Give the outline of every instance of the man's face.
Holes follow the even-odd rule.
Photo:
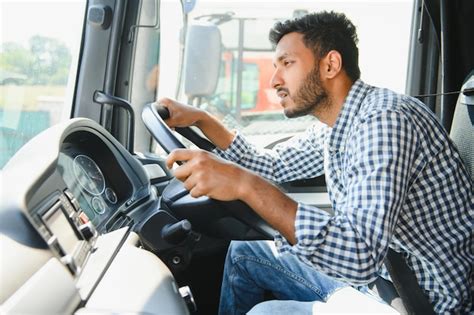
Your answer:
[[[328,95],[322,84],[319,71],[319,65],[316,61],[312,51],[304,45],[302,34],[294,32],[283,36],[277,45],[274,60],[275,71],[272,77],[271,82],[272,87],[276,89],[277,94],[280,98],[280,103],[284,109],[285,115],[290,118],[297,117],[309,114],[313,114],[324,105],[328,103]]]

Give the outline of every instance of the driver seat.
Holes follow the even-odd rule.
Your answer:
[[[457,146],[462,159],[470,175],[472,180],[474,180],[474,70],[469,73],[469,74],[463,84],[455,109],[451,130],[450,136]]]

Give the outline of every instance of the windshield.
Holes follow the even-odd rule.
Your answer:
[[[26,142],[46,128],[70,117],[73,91],[76,75],[77,63],[84,21],[85,1],[9,1],[1,0],[0,5],[2,34],[0,44],[0,170],[7,162]],[[53,19],[51,13],[55,11]]]
[[[308,116],[289,120],[284,116],[275,91],[269,83],[273,73],[272,57],[273,49],[268,39],[269,30],[278,21],[285,20],[305,13],[326,10],[332,10],[345,13],[358,28],[361,79],[372,85],[387,87],[398,92],[404,92],[405,87],[410,27],[413,5],[412,0],[384,1],[353,0],[337,1],[213,1],[199,0],[189,14],[187,20],[188,25],[213,25],[217,27],[221,35],[218,79],[215,89],[210,93],[206,92],[191,98],[186,89],[185,81],[190,75],[186,70],[195,68],[185,64],[178,96],[180,101],[194,104],[211,112],[220,119],[231,129],[241,130],[253,143],[263,146],[271,146],[276,142],[280,141],[303,131],[317,120]],[[189,50],[206,49],[204,47],[184,45]],[[162,42],[162,50],[167,50],[168,42]],[[205,77],[202,73],[193,75],[201,79]],[[167,1],[163,1],[162,10],[166,10]],[[202,62],[202,58],[196,58],[193,62]],[[376,28],[377,23],[384,27]],[[163,33],[167,26],[163,24]]]

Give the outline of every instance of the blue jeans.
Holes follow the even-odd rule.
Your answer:
[[[219,314],[223,315],[232,314],[245,314],[255,305],[264,301],[265,292],[270,291],[277,300],[313,301],[326,301],[330,295],[338,289],[347,285],[325,275],[297,259],[294,255],[288,254],[279,255],[272,241],[232,241],[226,259],[220,299]]]

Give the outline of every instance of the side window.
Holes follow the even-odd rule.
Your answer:
[[[159,43],[154,47],[149,49],[155,49],[158,62],[150,74],[147,79],[147,85],[153,88],[154,101],[164,97],[176,98],[179,89],[183,54],[182,53],[183,44],[182,37],[182,31],[184,27],[183,7],[180,1],[158,0],[159,10],[159,27],[156,31],[159,36]],[[137,128],[136,136],[136,147],[137,151],[141,150],[144,152],[150,151],[160,155],[165,155],[166,153],[157,142],[153,140],[150,149],[149,140],[149,133],[144,130],[145,126],[141,123],[142,132]],[[137,104],[144,104],[144,102],[137,102]],[[143,137],[144,133],[148,137]],[[137,146],[138,142],[141,146]]]
[[[77,67],[85,10],[85,1],[69,1],[65,3],[54,1],[1,1],[0,6],[2,36],[0,40],[0,170],[13,155],[28,141],[43,130],[70,117]],[[36,27],[29,29],[24,26],[25,19]],[[51,12],[55,12],[54,18],[50,18]]]
[[[130,101],[136,113],[140,113],[143,105],[155,101],[157,97],[160,81],[159,79],[161,70],[160,65],[160,46],[161,42],[160,29],[159,0],[153,0],[151,1],[143,1],[140,6],[140,10],[136,24],[132,27],[133,31],[132,35],[136,38],[135,44],[132,55],[124,58],[132,58],[130,78],[123,78],[129,85]],[[147,151],[149,148],[149,140],[142,136],[146,131],[137,114],[137,119],[135,119],[135,134],[134,149],[138,152]]]
[[[178,90],[181,73],[182,60],[183,56],[182,51],[183,44],[182,37],[184,22],[182,7],[180,1],[160,1],[160,39],[159,54],[161,62],[158,78],[158,85],[157,98],[166,97],[176,97]]]

